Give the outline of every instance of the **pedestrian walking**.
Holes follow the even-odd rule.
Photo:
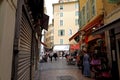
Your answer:
[[[83,68],[84,66],[83,71],[83,75],[87,77],[90,77],[90,58],[87,52],[88,51],[82,51],[84,52],[83,61]]]
[[[58,56],[56,52],[53,54],[53,56],[56,62]]]
[[[53,53],[52,50],[49,54],[50,61],[52,62]]]
[[[83,75],[84,66],[83,65],[83,59],[84,55],[83,51],[81,51],[80,60],[80,65],[82,69],[81,71]]]

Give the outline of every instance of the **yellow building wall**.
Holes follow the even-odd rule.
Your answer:
[[[79,17],[80,16],[75,16],[75,11],[78,11],[78,9],[76,10],[75,6],[75,2],[70,2],[72,3],[65,3],[65,6],[63,3],[64,8],[63,6],[63,10],[60,10],[60,5],[59,4],[55,4],[53,5],[54,11],[54,17],[53,15],[54,19],[54,44],[60,44],[60,39],[61,39],[65,40],[63,42],[63,44],[70,44],[69,39],[69,38],[77,32],[79,28],[79,25],[75,25],[75,19],[78,19]],[[65,31],[65,36],[58,36],[58,30],[61,30],[59,29],[64,29]],[[72,31],[72,35],[68,35],[68,30],[71,29]],[[63,20],[63,26],[60,26],[60,20]],[[60,17],[60,12],[63,12],[63,17]]]
[[[88,21],[84,21],[86,22],[85,25],[82,26],[83,29],[88,23],[89,23],[93,20],[98,16],[104,13],[102,12],[104,11],[103,8],[103,2],[102,1],[104,0],[95,0],[95,7],[96,5],[95,10],[95,15],[93,17],[92,15],[91,11],[92,13],[91,9],[89,9],[90,11],[89,12],[90,16],[90,20]],[[87,1],[88,3],[89,4],[90,4],[92,0],[79,0],[80,7],[79,5],[80,9],[81,12],[84,6],[86,7]],[[87,16],[86,12],[85,14],[85,18]],[[91,7],[90,5],[89,8]],[[89,1],[90,2],[88,2],[88,1]]]
[[[0,2],[0,80],[11,80],[12,61],[13,49],[14,36],[15,22],[15,14],[16,10],[13,6],[10,0],[4,0]]]
[[[105,21],[104,19],[105,24],[108,24],[120,18],[120,4],[117,4],[109,3],[106,1],[104,1],[104,6],[107,6],[103,8],[105,8]],[[117,54],[118,63],[119,73],[119,79],[120,77],[120,65],[119,60],[120,62],[119,54]],[[110,42],[106,43],[108,44],[110,44]],[[107,50],[110,51],[110,48]],[[109,37],[106,38],[109,39]],[[119,26],[120,28],[120,25],[118,25]],[[106,36],[107,36],[107,35],[106,34]],[[108,39],[108,41],[109,41],[109,40]],[[109,46],[110,46],[111,45],[109,45]],[[110,57],[110,59],[111,59],[111,58]]]
[[[103,14],[104,10],[103,5],[103,0],[96,0],[96,16],[101,15],[99,14]]]
[[[120,18],[120,4],[117,4],[109,3],[105,0],[104,3],[105,8],[104,6],[105,10],[105,24],[107,24],[119,18]]]
[[[88,1],[86,0],[79,0],[80,7],[79,5],[80,9],[81,11],[83,7],[86,3]]]

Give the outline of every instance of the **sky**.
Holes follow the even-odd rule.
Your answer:
[[[53,16],[53,9],[52,4],[54,3],[58,3],[58,0],[45,0],[45,6],[47,9],[47,14],[49,17],[49,24],[53,23],[52,22]]]

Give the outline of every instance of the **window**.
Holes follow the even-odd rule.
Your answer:
[[[72,34],[72,30],[70,28],[68,31],[68,35],[71,36]]]
[[[92,12],[92,16],[96,15],[95,14],[95,0],[92,0],[91,2],[91,6],[92,10],[91,8]]]
[[[96,15],[95,14],[95,5],[93,5],[92,8],[92,16]]]
[[[60,20],[60,26],[63,26],[63,20]]]
[[[82,26],[82,21],[81,10],[79,14],[80,15],[79,22],[80,26]]]
[[[63,13],[60,13],[60,17],[63,17]]]
[[[90,19],[90,14],[89,11],[90,13],[89,4],[89,0],[88,0],[86,6],[86,20],[89,21]]]
[[[82,9],[82,16],[81,14],[82,18],[82,27],[85,23],[85,5]]]
[[[58,32],[58,36],[64,36],[65,34],[65,30],[59,30]]]
[[[63,10],[63,5],[60,5],[60,10]]]
[[[95,2],[95,0],[91,0],[91,3],[94,4]]]
[[[75,19],[75,25],[78,25],[78,19]]]
[[[75,13],[75,16],[79,16],[79,12],[77,10]]]
[[[80,8],[79,7],[78,3],[76,3],[75,6],[76,9]]]
[[[63,39],[60,39],[60,44],[63,44]]]
[[[78,36],[77,36],[74,38],[76,42],[79,42],[80,37]]]

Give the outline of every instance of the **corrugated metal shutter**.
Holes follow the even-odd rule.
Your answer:
[[[20,36],[19,49],[18,58],[17,73],[17,80],[30,80],[30,73],[31,67],[30,69],[31,63],[31,48],[32,34],[32,30],[29,22],[28,21],[28,20],[25,14],[24,10],[23,9],[22,16],[20,22]]]

